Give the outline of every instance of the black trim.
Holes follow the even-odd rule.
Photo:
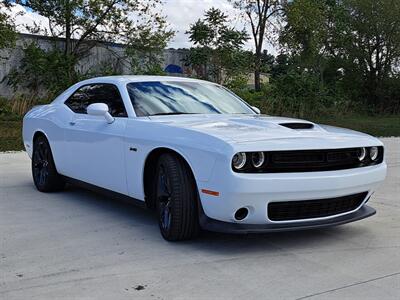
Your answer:
[[[284,223],[252,224],[234,223],[226,222],[213,219],[206,216],[200,204],[199,213],[199,221],[202,229],[217,232],[241,234],[287,231],[302,230],[315,229],[340,225],[364,219],[375,214],[376,210],[369,206],[365,205],[353,213],[324,220],[311,221]]]
[[[316,199],[312,200],[290,201],[269,202],[267,211],[269,220],[274,221],[282,221],[299,220],[332,216],[352,211],[360,207],[366,198],[369,192],[364,192],[355,194],[332,198]]]
[[[202,229],[216,232],[220,232],[236,234],[259,233],[268,232],[301,230],[310,229],[314,229],[339,225],[363,219],[373,215],[376,213],[375,209],[365,205],[355,212],[353,213],[338,217],[325,220],[300,222],[284,223],[278,224],[274,223],[266,224],[249,224],[225,222],[213,219],[206,216],[202,207],[200,199],[198,200],[199,214],[199,222]],[[143,208],[147,208],[145,201],[143,201],[106,189],[97,186],[86,182],[65,176],[62,176],[67,183],[81,187],[106,196],[111,198],[130,203]]]
[[[87,112],[77,112],[72,109],[68,104],[67,102],[82,88],[89,86],[98,85],[110,85],[116,88],[117,91],[119,95],[121,101],[123,105],[124,111],[125,114],[122,116],[115,116],[111,115],[115,118],[128,118],[127,110],[124,102],[119,88],[116,84],[112,83],[98,82],[93,82],[95,83],[90,83],[84,84],[75,89],[68,97],[66,100],[64,100],[63,104],[72,112],[79,115],[87,115]]]
[[[279,125],[286,127],[290,129],[299,130],[311,129],[315,126],[311,123],[307,123],[293,122],[288,122],[286,123],[280,123]]]
[[[361,162],[358,157],[363,147],[355,148],[323,149],[317,150],[296,150],[268,151],[264,152],[265,161],[261,167],[257,168],[253,166],[250,159],[254,152],[245,152],[248,159],[247,160],[245,166],[241,169],[236,169],[233,165],[233,160],[231,166],[232,170],[237,173],[281,173],[304,172],[335,171],[355,168],[372,166],[377,165],[383,162],[384,152],[384,148],[381,146],[377,146],[378,150],[378,158],[374,161],[371,160],[369,155],[371,147],[365,147],[366,151],[366,157]]]
[[[131,203],[135,205],[140,207],[145,208],[147,207],[145,201],[139,200],[126,195],[97,186],[80,180],[65,176],[63,176],[64,180],[69,184],[77,186],[103,195],[120,201]]]

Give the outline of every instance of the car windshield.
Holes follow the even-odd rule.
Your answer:
[[[210,83],[182,81],[167,81],[157,82],[134,82],[127,84],[127,89],[133,106],[137,116],[167,115],[182,114],[256,114],[245,102],[243,102],[240,98],[221,86]]]

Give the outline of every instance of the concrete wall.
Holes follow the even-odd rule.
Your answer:
[[[12,70],[18,67],[23,56],[23,46],[35,42],[43,49],[50,49],[55,46],[62,48],[64,43],[62,39],[55,40],[48,37],[28,34],[20,34],[16,47],[11,50],[0,50],[0,79],[0,96],[10,98],[19,93],[29,93],[29,91],[14,91],[7,83],[6,76]],[[81,60],[78,67],[83,72],[89,71],[94,72],[98,71],[101,66],[110,65],[117,69],[120,74],[131,74],[129,61],[125,57],[124,45],[113,43],[104,43],[91,49],[90,54]],[[163,69],[170,64],[179,65],[185,73],[179,76],[186,76],[191,74],[191,70],[185,67],[183,60],[186,56],[187,50],[183,49],[164,49],[164,56]]]

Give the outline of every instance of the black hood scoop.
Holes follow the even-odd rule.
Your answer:
[[[280,123],[279,125],[292,129],[298,130],[311,129],[315,126],[311,123],[292,122],[291,122],[287,123]]]

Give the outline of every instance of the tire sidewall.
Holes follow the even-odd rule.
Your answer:
[[[64,182],[61,177],[58,173],[54,161],[53,156],[50,145],[47,139],[43,135],[36,138],[34,144],[31,164],[33,180],[36,187],[39,191],[46,192],[50,192],[62,189],[64,186]],[[42,142],[48,151],[48,175],[45,182],[41,184],[38,182],[34,174],[35,155],[35,151],[38,151],[38,147]]]
[[[157,166],[155,182],[156,194],[157,196],[157,186],[159,183],[160,170],[163,166],[165,175],[168,177],[169,183],[171,190],[171,198],[170,196],[172,216],[170,226],[168,230],[164,229],[161,223],[161,213],[159,200],[156,196],[156,203],[158,220],[161,233],[164,238],[169,241],[173,241],[189,239],[197,236],[199,230],[197,204],[197,190],[192,173],[190,169],[183,159],[182,159],[176,155],[168,153],[160,156]]]

